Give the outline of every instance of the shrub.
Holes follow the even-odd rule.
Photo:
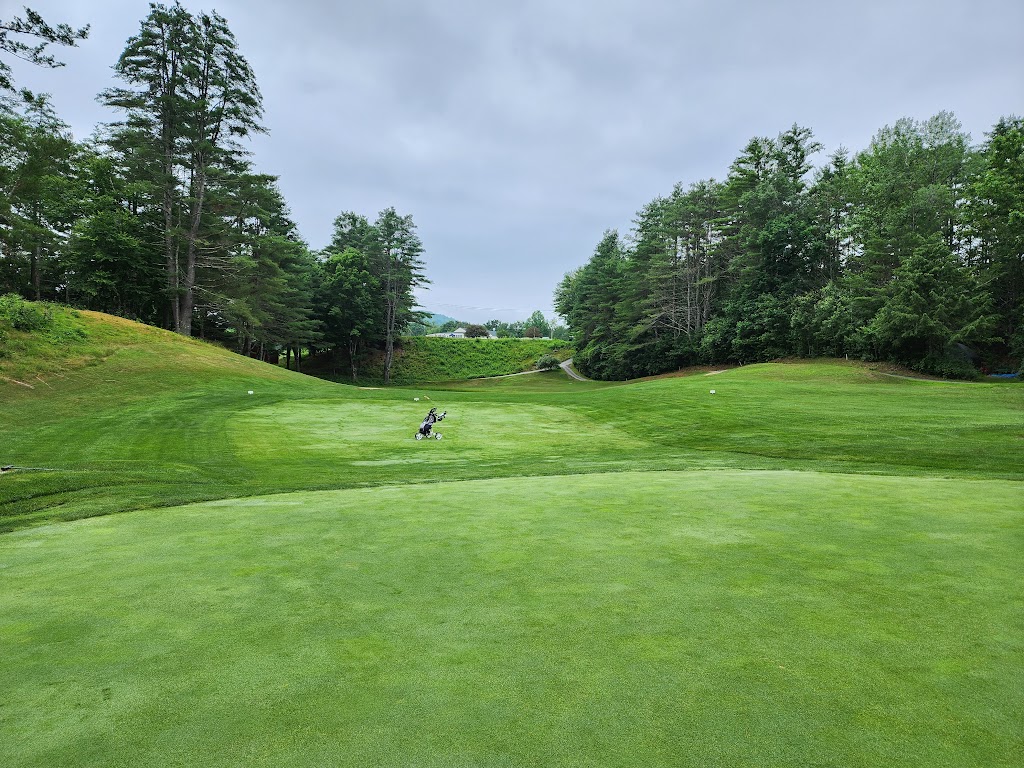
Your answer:
[[[544,354],[536,360],[536,368],[540,370],[551,370],[559,367],[560,363],[559,359],[553,355],[549,354]]]
[[[83,328],[77,326],[63,325],[58,327],[54,327],[47,335],[52,342],[59,344],[70,344],[87,339],[87,334]]]
[[[926,355],[914,368],[922,372],[948,379],[971,380],[976,380],[979,375],[977,370],[968,360],[952,355],[939,356],[933,355]]]
[[[0,297],[0,318],[6,319],[16,330],[25,331],[31,331],[42,330],[50,327],[53,320],[53,309],[44,305],[28,302],[15,294],[8,294]]]

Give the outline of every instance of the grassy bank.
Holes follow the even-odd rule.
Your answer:
[[[397,347],[392,370],[392,383],[396,385],[409,385],[507,375],[534,369],[539,357],[551,354],[562,360],[570,356],[570,348],[567,342],[541,339],[467,339],[407,337],[401,339]],[[312,361],[303,368],[308,373],[344,383],[351,383],[351,374],[346,361],[322,359]],[[379,384],[383,379],[383,356],[375,353],[359,367],[359,384]]]

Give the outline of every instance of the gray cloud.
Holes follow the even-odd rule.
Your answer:
[[[927,0],[845,3],[800,1],[756,2],[431,2],[328,3],[311,1],[223,0],[211,4],[187,0],[192,10],[215,8],[227,18],[262,85],[270,134],[253,142],[258,167],[278,175],[301,231],[314,248],[326,244],[334,215],[349,208],[372,216],[388,204],[414,216],[427,249],[427,269],[434,283],[423,304],[467,320],[517,319],[538,308],[550,313],[552,291],[563,273],[586,261],[605,227],[627,229],[637,208],[675,183],[725,175],[730,162],[752,135],[774,135],[795,122],[811,127],[829,152],[841,145],[862,149],[878,129],[904,116],[923,119],[942,109],[953,110],[977,141],[1001,115],[1024,112],[1024,48],[1019,43],[1024,7],[1018,0]],[[93,34],[78,50],[62,52],[69,68],[52,72],[15,70],[23,85],[53,93],[58,109],[81,136],[109,115],[92,100],[110,81],[110,68],[149,7],[139,0],[111,0],[101,3],[51,0],[34,6],[48,18],[93,26]],[[4,1],[0,19],[20,10]]]

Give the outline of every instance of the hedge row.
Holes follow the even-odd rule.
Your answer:
[[[396,347],[391,379],[393,384],[408,384],[460,380],[517,373],[534,369],[538,359],[545,355],[553,355],[563,360],[571,354],[569,342],[556,340],[534,339],[468,339],[409,337],[402,339],[400,348]],[[360,379],[379,380],[383,379],[383,359],[377,358],[364,364],[360,372]]]

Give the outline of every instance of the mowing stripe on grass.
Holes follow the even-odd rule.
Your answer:
[[[1019,723],[1024,721],[1024,610],[1018,572],[1024,525],[1020,483],[775,472],[639,473],[474,481],[225,500],[23,530],[0,538],[0,652],[0,755],[5,765],[186,764],[222,765],[671,765],[1014,766],[1020,763]]]

